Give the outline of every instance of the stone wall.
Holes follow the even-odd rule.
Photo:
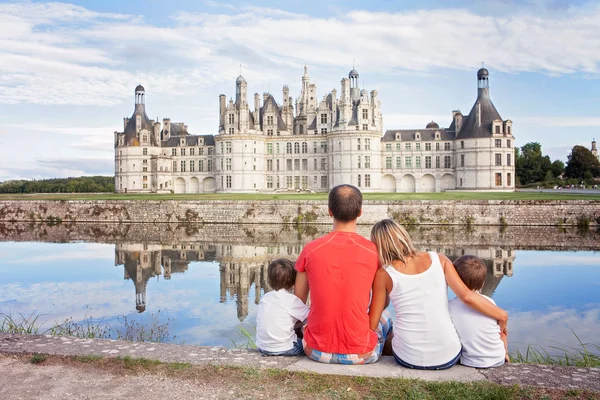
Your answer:
[[[326,201],[147,201],[127,200],[123,201],[0,201],[0,221],[40,221],[52,224],[57,222],[180,223],[295,224],[331,224]],[[403,224],[440,225],[522,225],[528,226],[545,225],[582,225],[581,221],[589,221],[590,226],[600,223],[600,200],[536,201],[422,201],[365,201],[359,224],[371,225],[384,218],[393,218]]]
[[[326,201],[290,201],[286,200],[260,201],[150,201],[128,200],[121,201],[110,200],[106,201],[0,201],[0,221],[86,222],[200,223],[273,224],[331,224]],[[370,225],[384,218],[393,218],[403,224],[440,225],[524,225],[528,226],[543,225],[581,225],[581,220],[587,220],[592,226],[600,222],[600,200],[565,200],[547,201],[527,200],[445,201],[412,200],[408,201],[365,201],[359,224]]]
[[[277,225],[261,224],[247,225],[203,224],[144,224],[92,223],[63,223],[50,226],[45,223],[21,223],[0,222],[0,241],[29,242],[52,242],[57,243],[81,241],[100,243],[137,243],[171,245],[194,244],[200,243],[215,244],[267,246],[301,246],[330,231],[330,225]],[[541,250],[600,250],[600,230],[583,230],[573,227],[540,226],[536,227],[516,226],[479,226],[475,227],[455,226],[421,226],[408,226],[414,244],[420,249],[457,248],[502,248],[520,250],[536,249]],[[358,233],[369,238],[371,226],[361,225],[358,229]]]

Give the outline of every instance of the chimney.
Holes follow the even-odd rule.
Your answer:
[[[255,93],[254,96],[254,108],[257,113],[260,111],[260,95],[257,93]]]
[[[220,114],[219,125],[219,129],[225,128],[224,127],[225,122],[226,102],[226,96],[222,93],[219,97],[219,110]]]

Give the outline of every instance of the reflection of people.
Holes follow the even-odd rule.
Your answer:
[[[356,233],[356,222],[362,211],[362,194],[356,187],[349,185],[341,185],[333,188],[329,194],[329,213],[333,218],[333,231],[326,235],[307,244],[302,251],[296,263],[297,275],[295,293],[302,301],[306,302],[310,291],[311,303],[310,312],[304,334],[303,342],[306,355],[313,360],[326,363],[355,364],[373,363],[380,358],[386,338],[391,329],[391,318],[386,311],[371,330],[367,311],[369,306],[371,285],[378,267],[378,259],[375,245]]]
[[[468,307],[460,299],[456,298],[449,302],[450,315],[458,333],[462,345],[461,364],[472,367],[485,368],[501,366],[508,358],[507,336],[505,332],[501,332],[496,321]],[[463,283],[471,290],[495,305],[492,299],[479,293],[485,283],[487,269],[482,260],[474,256],[466,255],[455,260],[454,265]]]
[[[389,297],[396,312],[392,345],[393,354],[398,364],[408,368],[437,370],[450,368],[458,362],[461,350],[461,345],[448,311],[447,286],[467,305],[499,321],[503,330],[506,326],[508,317],[506,312],[497,307],[487,300],[468,289],[461,280],[451,262],[446,256],[432,252],[417,252],[414,247],[408,234],[401,226],[392,220],[387,219],[379,222],[372,228],[371,239],[376,244],[382,268],[378,270],[374,281],[370,315],[371,328],[375,327]]]
[[[294,330],[297,321],[304,321],[308,316],[309,308],[294,295],[290,291],[294,285],[296,274],[293,262],[286,259],[276,259],[270,263],[267,270],[268,282],[274,291],[266,293],[259,302],[257,313],[257,329],[256,340],[259,351],[265,355],[294,356],[303,354],[303,347]]]

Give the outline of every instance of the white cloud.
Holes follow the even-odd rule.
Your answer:
[[[384,117],[384,126],[396,129],[414,129],[425,128],[426,124],[434,120],[441,127],[448,127],[451,122],[451,115],[419,114],[386,114]]]
[[[600,59],[600,8],[589,8],[543,19],[532,13],[516,12],[507,17],[479,15],[464,9],[443,9],[390,12],[352,11],[325,18],[293,13],[283,10],[248,6],[237,9],[229,4],[206,1],[213,13],[174,13],[172,26],[155,26],[134,15],[95,12],[82,7],[61,3],[13,3],[0,5],[0,18],[3,28],[0,38],[0,103],[93,104],[107,106],[128,96],[132,82],[152,83],[154,93],[161,95],[222,82],[235,76],[240,62],[256,71],[255,83],[278,76],[286,78],[305,61],[324,67],[346,68],[355,56],[359,65],[369,65],[371,72],[389,74],[399,70],[428,71],[441,68],[472,69],[483,59],[493,69],[512,72],[533,71],[560,74],[579,72],[598,74]]]
[[[509,351],[514,352],[518,347],[522,353],[526,350],[528,345],[544,348],[551,353],[559,355],[562,353],[549,347],[553,346],[568,350],[580,348],[578,340],[572,332],[576,334],[583,343],[598,345],[598,331],[600,331],[600,308],[595,307],[586,310],[564,309],[553,309],[545,311],[510,312],[509,333]]]
[[[519,118],[519,121],[523,123],[534,124],[539,126],[554,127],[600,127],[600,116],[596,117],[588,116],[567,116],[559,117],[553,116],[549,117],[545,116],[537,116],[533,117],[525,117]]]

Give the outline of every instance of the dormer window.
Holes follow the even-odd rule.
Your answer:
[[[180,146],[185,146],[186,142],[185,144],[185,139],[180,139]]]
[[[436,140],[440,140],[441,139],[440,132],[436,132],[435,134],[435,138]]]
[[[396,140],[401,140],[401,135],[402,134],[398,133],[396,135]]]
[[[419,131],[418,133],[417,131],[415,139],[417,140],[421,140],[421,136]]]

